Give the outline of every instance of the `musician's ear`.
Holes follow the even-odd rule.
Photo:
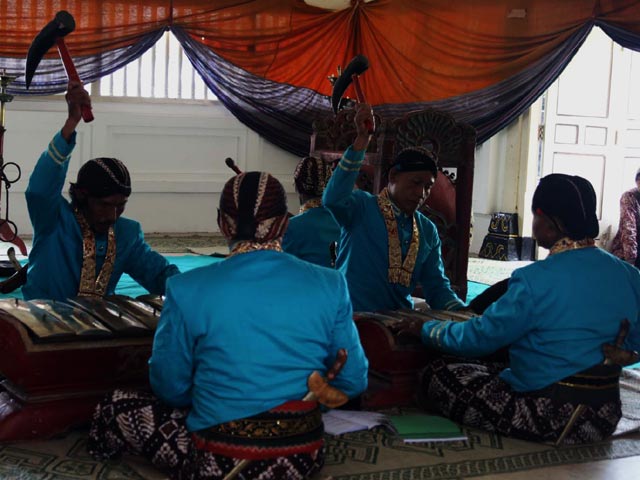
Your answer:
[[[395,183],[396,179],[396,176],[397,172],[395,168],[390,168],[388,172],[388,183]]]

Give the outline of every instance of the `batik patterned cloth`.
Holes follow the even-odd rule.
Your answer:
[[[620,217],[618,231],[613,241],[611,248],[614,255],[630,263],[640,267],[640,258],[638,255],[638,228],[640,228],[640,192],[635,188],[626,192],[621,196],[620,203]]]
[[[508,436],[530,441],[555,442],[561,434],[579,403],[557,401],[542,392],[516,392],[498,375],[507,365],[453,357],[442,357],[430,363],[421,374],[421,403],[429,410],[433,410],[459,423]],[[596,406],[586,405],[564,439],[564,444],[575,444],[601,441],[613,433],[621,416],[621,405],[619,400],[603,402]]]
[[[124,453],[143,456],[159,469],[166,471],[171,478],[185,480],[222,479],[241,460],[221,455],[217,455],[195,447],[191,433],[187,431],[185,421],[188,410],[168,407],[150,393],[120,390],[116,390],[101,402],[97,407],[94,415],[87,448],[93,457],[104,460],[115,458]],[[324,449],[320,448],[310,453],[303,453],[263,460],[253,460],[236,479],[252,479],[259,478],[265,480],[304,479],[320,470],[324,463]]]
[[[314,197],[318,197],[322,196],[325,187],[332,173],[332,167],[330,163],[315,157],[306,157],[298,163],[294,172],[294,181],[297,193]]]
[[[219,214],[219,226],[224,236],[231,241],[245,241],[266,242],[281,238],[284,234],[288,224],[288,216],[286,200],[286,195],[280,182],[271,175],[265,172],[250,172],[239,174],[227,181],[221,194]]]

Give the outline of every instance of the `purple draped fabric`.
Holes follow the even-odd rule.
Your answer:
[[[30,89],[26,89],[24,76],[26,57],[24,59],[8,58],[0,58],[0,68],[5,69],[7,75],[14,75],[18,77],[7,89],[9,93],[16,95],[40,95],[60,93],[66,90],[68,80],[62,61],[58,58],[48,58],[42,59],[31,82]],[[141,41],[131,46],[110,51],[95,56],[83,57],[74,57],[74,62],[77,72],[84,83],[88,84],[112,73],[138,58],[154,45],[165,31],[161,29],[142,37]]]
[[[308,154],[313,120],[331,113],[329,98],[310,90],[273,82],[257,77],[230,64],[196,41],[178,28],[174,26],[173,31],[196,69],[225,106],[241,121],[273,143],[292,153],[301,156]],[[433,108],[450,113],[458,120],[472,124],[478,132],[478,143],[482,143],[518,117],[546,90],[562,71],[584,41],[592,26],[588,24],[578,31],[560,49],[521,73],[495,85],[476,92],[440,101],[430,102],[379,105],[373,108],[382,118],[394,118],[409,112],[426,108]]]
[[[331,112],[330,99],[312,90],[266,80],[243,70],[224,60],[209,49],[196,41],[180,28],[174,26],[172,30],[184,49],[187,56],[206,84],[231,113],[243,123],[274,144],[294,154],[301,156],[308,154],[313,120]]]

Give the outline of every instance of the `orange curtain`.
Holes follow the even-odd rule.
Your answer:
[[[453,97],[482,89],[512,77],[556,50],[586,23],[600,20],[616,24],[627,30],[640,34],[640,2],[629,0],[520,0],[379,0],[368,3],[354,1],[352,7],[341,11],[331,12],[307,6],[304,2],[283,0],[244,2],[229,2],[222,8],[217,2],[176,0],[174,4],[174,22],[226,60],[254,74],[274,81],[312,89],[329,96],[331,87],[326,77],[359,53],[368,56],[371,67],[361,80],[367,99],[374,104],[434,101]],[[194,14],[185,15],[189,8]]]
[[[89,56],[132,45],[150,33],[176,25],[224,59],[242,69],[275,82],[309,88],[325,95],[330,95],[330,84],[325,78],[360,52],[369,58],[371,67],[362,77],[363,88],[370,103],[378,105],[441,100],[480,90],[512,77],[551,53],[588,22],[603,22],[640,35],[640,2],[632,0],[378,0],[368,3],[353,1],[351,7],[335,12],[309,6],[301,0],[172,0],[119,1],[99,0],[2,0],[0,4],[0,57],[24,58],[34,36],[61,8],[70,11],[76,19],[77,29],[66,39],[73,56]]]
[[[76,23],[76,30],[64,38],[73,56],[88,56],[123,47],[133,45],[146,34],[168,26],[171,16],[170,2],[163,0],[133,1],[85,0],[0,0],[0,7],[0,57],[20,58],[25,57],[32,41],[38,32],[52,19],[59,10],[66,10],[72,14]],[[58,56],[54,48],[47,56]]]

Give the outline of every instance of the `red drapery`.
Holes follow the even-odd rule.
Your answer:
[[[351,7],[341,11],[329,11],[307,5],[301,0],[172,0],[117,1],[93,0],[2,0],[0,4],[0,57],[24,58],[34,36],[60,9],[68,10],[76,18],[77,28],[66,40],[73,56],[88,56],[134,44],[149,33],[175,25],[226,60],[247,71],[273,81],[311,89],[325,95],[330,95],[330,85],[326,77],[359,52],[369,57],[371,69],[362,76],[363,89],[370,103],[379,105],[442,100],[486,88],[512,77],[551,53],[586,23],[601,21],[640,36],[640,2],[632,0],[378,0],[368,3],[353,1]]]

